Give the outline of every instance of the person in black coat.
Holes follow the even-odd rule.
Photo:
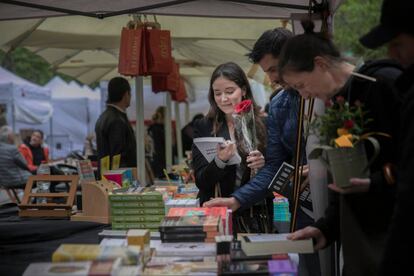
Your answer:
[[[127,79],[120,77],[115,77],[108,82],[108,92],[107,107],[105,111],[101,114],[96,123],[95,128],[97,144],[98,160],[108,155],[111,163],[114,155],[121,154],[120,167],[136,167],[137,163],[136,154],[136,142],[134,132],[127,117],[126,110],[129,107],[131,98],[131,89]],[[112,162],[109,166],[112,167]]]
[[[399,110],[400,102],[396,92],[393,88],[393,82],[401,73],[401,69],[398,64],[388,61],[367,62],[359,69],[342,59],[339,52],[329,39],[321,34],[313,32],[313,22],[303,22],[305,34],[293,37],[286,42],[279,61],[279,73],[283,80],[291,87],[299,91],[303,98],[317,98],[327,101],[347,100],[350,106],[361,106],[365,112],[364,119],[372,119],[365,124],[365,133],[386,133],[390,137],[376,136],[381,148],[380,153],[370,168],[370,174],[368,178],[350,178],[350,187],[340,188],[334,183],[327,185],[331,192],[329,196],[329,204],[325,212],[325,216],[317,220],[314,225],[294,232],[288,238],[295,240],[307,238],[315,238],[315,249],[321,249],[336,241],[340,241],[343,255],[343,275],[377,275],[391,217],[395,191],[395,186],[389,184],[383,169],[387,163],[395,163],[397,158],[396,151],[399,132],[396,122],[398,117],[395,111]],[[367,156],[372,157],[369,150],[367,146]]]
[[[148,134],[151,138],[153,143],[153,152],[150,163],[153,172],[155,177],[159,178],[163,178],[165,177],[164,173],[164,169],[166,169],[166,161],[165,138],[164,124],[165,114],[165,106],[159,106],[156,110],[152,117],[152,123],[148,129]]]
[[[218,146],[216,156],[211,162],[207,161],[194,144],[192,149],[193,161],[196,183],[199,190],[200,205],[214,197],[229,197],[234,190],[248,182],[251,175],[251,170],[257,170],[264,166],[264,158],[263,154],[266,143],[265,125],[259,114],[259,109],[254,101],[249,83],[244,72],[237,64],[229,62],[218,66],[212,74],[208,98],[210,103],[210,109],[206,117],[196,122],[194,128],[194,138],[201,137],[222,137],[227,141],[222,145]],[[268,199],[249,209],[243,211],[243,206],[233,214],[233,228],[235,232],[271,232],[273,212],[272,197]],[[234,106],[245,99],[251,100],[254,110],[258,145],[256,150],[248,152],[242,147],[242,141],[235,132],[235,127],[233,118]],[[243,161],[237,165],[227,165],[228,161],[235,155],[237,151]]]
[[[400,112],[399,122],[393,122],[400,127],[401,136],[399,142],[396,182],[397,190],[397,194],[393,217],[390,224],[390,229],[382,261],[381,271],[381,275],[404,275],[408,273],[412,270],[412,251],[414,244],[414,240],[412,232],[412,228],[408,226],[414,207],[414,202],[412,198],[414,191],[414,125],[412,121],[414,117],[414,26],[412,22],[412,5],[409,1],[397,0],[384,0],[381,15],[380,24],[374,28],[366,35],[359,40],[363,45],[369,48],[376,48],[388,42],[388,55],[402,65],[405,69],[402,75],[397,79],[395,84],[403,103],[399,110]],[[398,110],[391,111],[397,113]]]
[[[198,120],[203,118],[205,116],[204,115],[200,113],[201,114],[196,114],[193,118],[191,122],[190,122],[182,128],[181,132],[183,148],[183,153],[185,156],[186,151],[191,151],[192,146],[193,142],[194,130],[194,123]]]

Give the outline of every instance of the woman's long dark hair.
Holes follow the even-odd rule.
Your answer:
[[[248,99],[252,101],[254,108],[254,112],[256,129],[257,149],[264,154],[265,153],[266,139],[266,128],[263,122],[263,118],[260,112],[260,108],[255,102],[252,93],[250,85],[246,75],[240,66],[233,62],[229,62],[220,65],[215,69],[211,77],[208,98],[210,105],[209,113],[205,116],[209,119],[213,121],[213,129],[212,134],[216,135],[226,121],[225,117],[225,113],[221,111],[216,102],[214,96],[213,84],[217,78],[222,77],[235,83],[242,89],[245,91],[244,99]]]

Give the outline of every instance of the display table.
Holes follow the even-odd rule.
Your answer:
[[[61,243],[82,243],[99,244],[98,233],[105,229],[110,229],[109,225],[91,222],[73,221],[66,219],[26,218],[21,218],[17,216],[18,210],[16,205],[7,204],[0,207],[0,251],[2,256],[0,259],[0,270],[8,275],[21,275],[29,264],[33,262],[50,262],[52,254],[58,247]]]

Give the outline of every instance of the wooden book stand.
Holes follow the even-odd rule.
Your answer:
[[[72,206],[73,206],[79,178],[77,175],[38,175],[34,176],[30,176],[26,184],[23,199],[21,204],[19,204],[19,216],[24,217],[70,217],[72,210]],[[50,193],[35,193],[32,191],[34,183],[40,181],[69,183],[70,184],[69,192]],[[47,198],[48,203],[36,203],[36,198]],[[58,203],[54,202],[62,199],[66,199],[64,203]]]
[[[118,186],[110,181],[103,180],[101,181],[86,181],[82,183],[82,212],[76,214],[71,216],[71,220],[76,221],[88,221],[101,223],[108,224],[110,223],[109,206],[108,197],[108,193]]]

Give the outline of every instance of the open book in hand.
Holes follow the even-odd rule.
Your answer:
[[[226,141],[223,137],[201,137],[199,138],[194,138],[193,142],[197,147],[202,154],[209,163],[213,160],[217,153],[217,145]],[[237,152],[237,150],[235,154],[227,163],[227,165],[231,165],[238,164],[241,162],[241,157]]]

